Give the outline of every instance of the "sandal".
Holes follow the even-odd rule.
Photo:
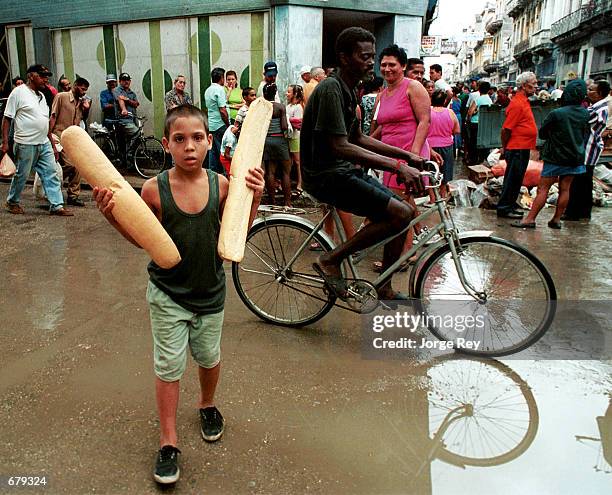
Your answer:
[[[323,278],[324,283],[336,297],[344,300],[347,296],[347,284],[346,280],[342,277],[333,276],[328,274],[324,272],[319,262],[318,261],[312,264],[313,269]]]
[[[537,228],[536,227],[536,223],[535,222],[531,223],[523,223],[519,220],[516,221],[512,222],[511,221],[510,226],[518,228],[533,229]]]
[[[562,228],[562,226],[560,222],[553,222],[552,220],[548,222],[548,227],[553,229],[557,229],[557,230]]]
[[[320,242],[314,241],[309,245],[308,249],[311,251],[323,251],[323,249],[319,243]]]
[[[416,256],[413,256],[408,260],[402,263],[399,268],[398,272],[404,272],[408,269],[410,265],[413,265],[416,261]],[[383,265],[381,261],[374,261],[373,264],[372,270],[376,273],[382,273],[383,271]]]
[[[299,187],[292,191],[292,199],[297,199],[301,197],[304,191],[300,188]]]

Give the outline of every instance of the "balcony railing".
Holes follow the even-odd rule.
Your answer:
[[[507,5],[506,11],[509,16],[511,17],[515,17],[522,9],[527,2],[527,0],[510,0]]]
[[[523,40],[516,44],[514,48],[514,52],[513,52],[515,56],[520,54],[528,50],[530,47],[531,40],[529,38],[524,40]]]
[[[550,36],[553,41],[557,38],[569,32],[590,21],[594,18],[600,15],[612,12],[612,0],[592,0],[589,4],[581,7],[577,10],[562,18],[558,21],[552,24],[550,32]]]
[[[503,24],[503,19],[498,13],[498,17],[490,21],[486,24],[485,29],[489,34],[493,35],[500,30]]]
[[[552,49],[552,43],[550,37],[550,29],[545,29],[547,30],[542,30],[538,32],[531,36],[530,41],[530,47],[536,50],[541,49]]]

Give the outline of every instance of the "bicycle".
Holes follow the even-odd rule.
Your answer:
[[[150,178],[156,176],[167,167],[167,155],[160,140],[152,136],[143,136],[143,128],[146,117],[138,118],[138,132],[134,137],[124,157],[121,148],[118,143],[117,126],[121,126],[120,120],[113,121],[113,128],[109,129],[105,127],[98,128],[93,131],[93,138],[96,143],[113,164],[119,167],[123,163],[131,159],[132,164],[137,173],[144,178]]]
[[[404,230],[347,259],[341,266],[348,285],[347,296],[338,303],[335,294],[312,267],[317,255],[307,248],[315,240],[325,252],[332,250],[335,242],[322,230],[325,219],[332,215],[342,243],[347,239],[336,210],[331,206],[318,223],[287,213],[266,214],[256,219],[247,237],[244,259],[239,263],[232,263],[232,277],[239,297],[255,315],[267,322],[293,327],[308,325],[324,317],[334,306],[360,313],[373,312],[380,304],[389,309],[389,303],[379,301],[377,289],[402,269],[402,264],[418,252],[418,257],[409,272],[409,293],[413,304],[420,313],[434,316],[444,312],[444,304],[450,302],[456,305],[465,304],[469,311],[487,311],[483,329],[473,329],[470,337],[481,342],[479,349],[454,348],[461,353],[488,356],[503,356],[521,351],[540,339],[552,323],[556,309],[556,291],[552,277],[541,261],[527,249],[513,242],[493,236],[491,231],[458,232],[446,202],[440,195],[439,189],[442,177],[436,163],[427,161],[428,170],[420,173],[430,177],[436,205],[414,218]],[[356,265],[371,252],[437,213],[440,220],[436,225],[420,235],[416,244],[372,282],[359,278]],[[426,327],[439,340],[457,342],[458,336],[453,328],[445,328],[434,318],[428,318]]]

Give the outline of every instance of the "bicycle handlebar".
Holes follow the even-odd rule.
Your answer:
[[[432,178],[436,186],[440,183],[442,179],[442,175],[440,171],[439,165],[434,161],[430,160],[427,160],[424,165],[424,169],[420,173],[421,176],[426,176]],[[429,167],[434,170],[424,170]]]

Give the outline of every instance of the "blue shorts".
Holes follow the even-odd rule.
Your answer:
[[[572,175],[577,175],[581,174],[586,173],[586,168],[585,164],[574,167],[561,166],[545,162],[542,169],[541,177],[554,177]]]

